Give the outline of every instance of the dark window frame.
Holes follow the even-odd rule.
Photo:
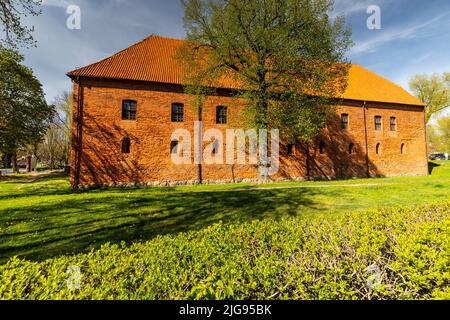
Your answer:
[[[354,143],[350,143],[349,146],[348,152],[350,156],[351,155],[355,153],[355,145]]]
[[[342,114],[341,115],[341,128],[347,130],[349,127],[349,114],[345,113],[344,113]]]
[[[400,154],[403,155],[406,153],[406,144],[404,143],[402,143],[400,147]]]
[[[182,103],[172,103],[171,108],[171,122],[184,122],[184,104]]]
[[[216,109],[216,124],[227,124],[228,122],[228,107],[226,106],[217,106]]]
[[[375,128],[376,131],[381,131],[382,129],[382,116],[374,116],[374,120]]]
[[[391,116],[390,119],[390,131],[397,131],[397,125],[396,118],[395,116]]]
[[[288,144],[287,147],[287,154],[290,155],[294,155],[294,152],[295,144]]]
[[[376,146],[375,150],[377,155],[380,155],[381,153],[381,143],[377,143]]]
[[[124,137],[122,140],[121,144],[121,148],[122,154],[130,154],[131,152],[131,139],[128,137]]]
[[[133,121],[137,119],[137,101],[128,99],[126,100],[122,100],[122,120],[128,120]]]
[[[319,146],[319,154],[324,154],[325,144],[323,141],[320,141]]]

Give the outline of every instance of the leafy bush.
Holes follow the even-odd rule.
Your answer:
[[[134,244],[128,247],[124,245],[105,245],[100,250],[74,256],[64,256],[42,262],[27,261],[14,258],[0,267],[0,299],[413,299],[450,299],[449,281],[450,277],[449,265],[450,201],[440,204],[404,209],[397,209],[354,213],[331,218],[324,215],[311,219],[290,218],[277,221],[267,220],[228,226],[218,224],[199,231],[179,234],[174,236],[160,236],[148,242]],[[81,271],[80,289],[70,289],[67,284],[69,266],[78,266]]]

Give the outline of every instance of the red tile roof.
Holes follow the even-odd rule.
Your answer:
[[[175,84],[183,84],[184,72],[176,57],[178,48],[183,44],[184,40],[172,39],[153,35],[110,57],[95,63],[67,73],[69,77],[85,77],[130,80]],[[349,72],[348,86],[342,98],[353,100],[394,103],[424,106],[424,103],[399,86],[358,65],[352,65]]]

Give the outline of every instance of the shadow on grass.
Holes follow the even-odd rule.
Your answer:
[[[60,195],[73,193],[69,188],[69,184],[63,186],[57,183],[58,180],[68,179],[68,175],[61,172],[52,172],[38,175],[31,175],[27,174],[7,176],[0,177],[0,183],[5,186],[17,186],[12,190],[7,190],[0,195],[0,200],[27,198],[32,196]]]
[[[321,209],[312,199],[321,191],[312,189],[272,190],[252,190],[217,192],[183,192],[170,189],[128,189],[98,190],[82,193],[74,193],[61,187],[55,189],[31,191],[31,195],[41,195],[45,196],[67,194],[67,196],[55,201],[43,201],[37,204],[22,204],[14,209],[0,210],[0,219],[0,263],[4,263],[9,258],[16,255],[34,260],[40,260],[64,254],[74,254],[88,251],[108,242],[112,243],[142,241],[148,240],[160,235],[196,230],[221,221],[227,224],[268,218],[277,219],[288,216],[295,216],[309,209]]]
[[[429,162],[428,165],[429,174],[432,174],[434,169],[435,168],[440,166],[440,164],[433,162]]]

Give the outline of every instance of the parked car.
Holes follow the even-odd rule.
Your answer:
[[[429,159],[432,160],[448,160],[448,156],[444,153],[432,153],[434,154],[430,154]]]

